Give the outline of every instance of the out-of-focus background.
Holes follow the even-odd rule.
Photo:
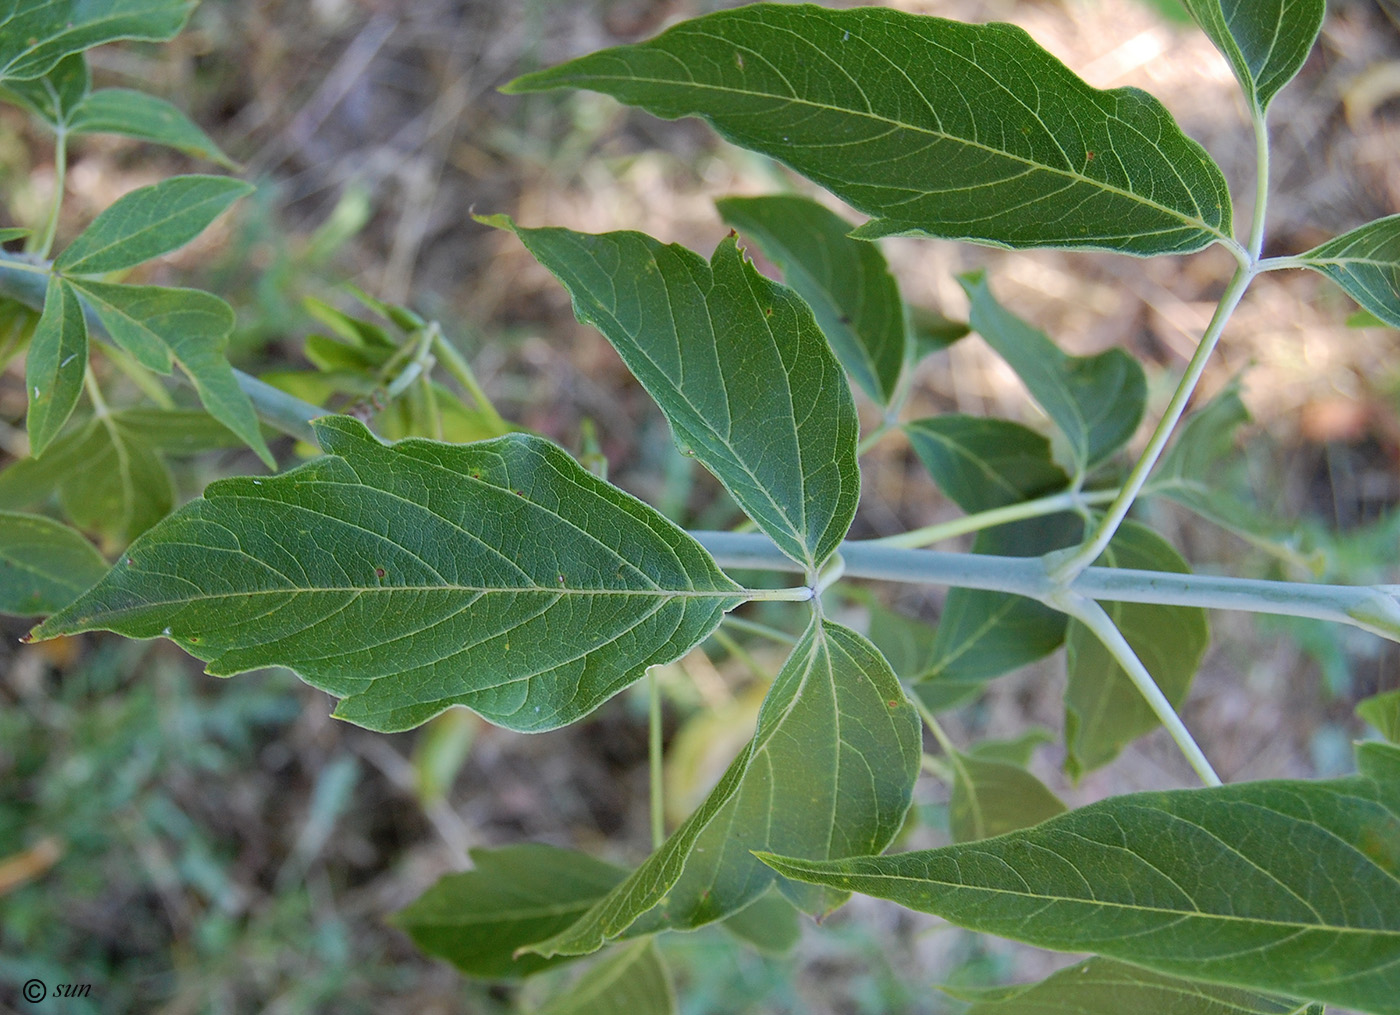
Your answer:
[[[465,867],[468,847],[530,841],[569,845],[630,865],[648,853],[645,703],[626,692],[577,727],[538,736],[512,735],[455,712],[422,731],[384,737],[328,719],[332,700],[276,670],[216,681],[172,645],[95,636],[22,647],[23,620],[0,623],[0,1012],[28,1011],[15,986],[29,978],[94,985],[89,1000],[63,1001],[66,1013],[506,1012],[518,988],[468,983],[384,922],[444,872]],[[564,293],[509,235],[473,223],[472,211],[591,231],[636,228],[708,253],[726,233],[711,203],[717,196],[809,189],[772,162],[724,145],[699,121],[663,122],[592,94],[498,95],[509,78],[724,5],[701,0],[208,0],[172,45],[107,47],[91,54],[97,83],[143,88],[178,103],[240,163],[259,191],[200,241],[148,271],[150,280],[209,286],[237,306],[236,362],[255,373],[296,368],[312,331],[306,296],[345,306],[341,281],[440,321],[506,417],[579,451],[591,426],[616,482],[693,528],[727,527],[740,519],[721,489],[672,448],[664,421],[600,335],[574,322]],[[1310,560],[1332,581],[1394,581],[1400,523],[1400,333],[1356,321],[1350,301],[1315,275],[1274,272],[1257,280],[1203,383],[1207,396],[1238,376],[1253,418],[1239,455],[1239,479],[1297,535],[1285,551],[1265,549],[1163,508],[1150,516],[1202,571],[1304,577]],[[686,1012],[934,1013],[953,1009],[932,984],[1034,979],[1071,960],[963,934],[891,906],[857,900],[781,958],[758,958],[716,930],[665,939]],[[1275,145],[1268,253],[1291,253],[1400,207],[1400,11],[1391,0],[1332,0],[1318,47],[1272,110]],[[1226,780],[1339,775],[1350,767],[1356,699],[1400,685],[1397,647],[1312,623],[1217,615],[1210,652],[1183,714]],[[1145,260],[1067,253],[1006,253],[939,242],[899,240],[884,245],[909,301],[957,318],[966,311],[955,273],[985,265],[999,299],[1077,354],[1123,345],[1146,362],[1153,407],[1162,407],[1231,270],[1224,252]],[[965,20],[1017,22],[1096,87],[1137,86],[1153,91],[1222,165],[1247,215],[1254,148],[1227,66],[1170,0],[901,0],[896,7]],[[694,801],[746,737],[761,691],[743,662],[710,645],[662,672],[675,799]],[[956,410],[1038,421],[1015,377],[974,336],[922,364],[908,417]],[[125,139],[91,138],[75,144],[62,235],[70,237],[118,195],[171,173],[209,168]],[[899,436],[864,458],[866,489],[854,536],[881,535],[955,516]],[[1061,727],[1062,660],[995,681],[982,701],[950,717],[955,740]],[[1139,789],[1191,785],[1190,773],[1165,735],[1151,735],[1075,786],[1066,781],[1057,744],[1040,748],[1033,769],[1072,804]],[[9,222],[38,218],[53,188],[52,146],[20,111],[0,108],[0,188]],[[228,451],[198,459],[180,474],[186,497],[214,476],[260,468],[248,452]],[[0,446],[19,450],[23,371],[0,375]],[[917,843],[936,841],[948,793],[934,780],[919,784]],[[908,615],[936,618],[941,592],[876,589]],[[775,670],[781,659],[755,644],[757,664]]]

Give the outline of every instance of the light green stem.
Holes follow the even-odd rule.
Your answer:
[[[1257,265],[1261,257],[1264,242],[1269,191],[1270,163],[1270,147],[1265,114],[1253,108],[1251,116],[1256,148],[1256,178],[1255,199],[1248,246],[1248,256],[1251,264]]]
[[[443,367],[472,398],[478,411],[482,412],[500,433],[505,433],[511,429],[510,425],[500,416],[480,385],[467,361],[438,328],[433,336],[433,350]]]
[[[1046,562],[1053,581],[1065,587],[1102,554],[1119,528],[1166,446],[1190,399],[1224,328],[1254,276],[1254,269],[1242,263],[1232,277],[1201,340],[1189,362],[1185,373],[1143,452],[1089,540],[1077,547],[1047,555]]]
[[[1111,501],[1119,494],[1117,489],[1083,493],[1068,491],[972,514],[949,521],[870,541],[883,546],[910,548],[920,548],[963,535],[1009,523],[1048,515]]]
[[[67,156],[67,130],[64,125],[55,126],[55,167],[54,194],[43,230],[37,237],[32,253],[41,260],[45,260],[49,257],[55,238],[66,188]]]
[[[1221,781],[1173,707],[1117,626],[1098,603],[1073,593],[1063,593],[1051,598],[1051,604],[1088,627],[1114,658],[1147,702],[1198,775],[1207,786],[1221,786]]]
[[[773,627],[728,614],[723,619],[723,623],[737,630],[753,634],[786,645],[796,645],[799,639],[785,632]]]
[[[649,759],[651,832],[653,849],[659,849],[665,840],[663,731],[660,690],[654,671],[648,669],[649,715]]]

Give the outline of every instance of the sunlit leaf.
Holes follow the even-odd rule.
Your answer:
[[[162,99],[135,90],[108,88],[91,93],[74,109],[69,119],[69,128],[73,133],[86,134],[104,133],[119,135],[171,147],[196,157],[212,161],[231,169],[237,167],[209,136],[172,104]]]
[[[874,218],[856,236],[927,235],[1014,247],[1058,246],[1112,250],[1136,254],[1181,253],[1201,249],[1229,233],[1232,210],[1224,177],[1202,148],[1183,134],[1160,102],[1137,89],[1094,90],[1013,25],[972,25],[874,7],[845,10],[760,3],[683,22],[648,42],[600,51],[512,81],[507,91],[524,92],[566,87],[597,90],[663,117],[702,116],[726,139],[780,160]]]
[[[109,206],[55,259],[54,267],[66,274],[100,274],[134,266],[181,247],[197,236],[236,200],[254,190],[249,184],[232,178],[208,176],[178,176],[132,191]]]
[[[1129,1012],[1156,1015],[1303,1015],[1308,1006],[1237,988],[1165,975],[1114,960],[1095,957],[1059,971],[1039,983],[1017,988],[1004,997],[976,1003],[962,1015],[1125,1015]]]
[[[1229,62],[1249,102],[1261,110],[1266,109],[1275,94],[1295,76],[1305,61],[1319,32],[1325,12],[1325,0],[1182,0],[1194,19]]]
[[[976,272],[960,278],[971,302],[970,325],[1007,362],[1068,441],[1073,467],[1078,471],[1089,470],[1127,443],[1141,420],[1146,402],[1146,379],[1141,365],[1122,349],[1112,349],[1093,357],[1067,357],[1045,335],[1002,307],[991,294],[983,272]]]
[[[159,41],[171,38],[181,30],[195,4],[194,0],[11,0],[0,8],[0,80],[35,78],[45,73],[64,57],[98,45],[122,39]]]
[[[676,1001],[669,973],[653,941],[645,940],[626,945],[606,956],[566,990],[545,1003],[533,1015],[672,1015],[676,1010]]]
[[[88,362],[88,332],[78,298],[70,284],[56,276],[50,276],[46,291],[43,312],[33,332],[26,361],[25,383],[28,405],[26,422],[32,456],[40,456],[59,432],[73,411],[81,395]]]
[[[536,437],[513,436],[462,447],[412,439],[387,447],[351,418],[326,416],[313,424],[327,456],[278,477],[218,481],[135,543],[103,582],[36,632],[38,638],[103,627],[135,638],[170,637],[222,676],[273,664],[291,667],[310,683],[342,698],[336,716],[386,732],[420,724],[453,704],[464,704],[494,723],[522,731],[551,729],[581,718],[653,665],[674,660],[709,635],[726,611],[746,598],[696,542],[651,508],[590,475],[553,444]]]
[[[1400,689],[1370,696],[1356,705],[1356,714],[1373,726],[1388,740],[1394,743],[1400,743]]]
[[[732,236],[719,244],[710,263],[683,247],[664,244],[642,233],[583,234],[564,229],[522,229],[500,217],[491,222],[514,231],[534,256],[560,280],[572,297],[576,317],[602,331],[665,414],[680,446],[712,471],[765,533],[789,556],[810,568],[818,567],[846,535],[860,494],[856,462],[858,422],[847,382],[810,309],[794,292],[763,277],[740,253]]]
[[[693,928],[728,917],[767,892],[775,878],[752,857],[750,850],[779,848],[830,856],[859,855],[884,849],[902,826],[918,767],[921,741],[916,715],[887,664],[866,639],[839,625],[814,620],[775,680],[761,710],[755,736],[702,805],[638,870],[571,928],[531,948],[543,954],[588,954],[612,940],[672,928]],[[844,896],[779,881],[788,899],[809,913],[821,914],[837,906]]]
[[[782,874],[836,889],[862,892],[942,917],[958,925],[1058,950],[1093,952],[1170,975],[1295,996],[1384,1015],[1400,1013],[1400,779],[1362,776],[1328,781],[1275,781],[1113,797],[1016,833],[935,850],[825,862],[773,856],[761,857]],[[1373,771],[1386,762],[1373,752]]]
[[[211,415],[244,440],[270,468],[276,465],[263,437],[252,402],[239,386],[226,355],[227,339],[236,321],[231,306],[212,294],[192,289],[121,285],[80,280],[72,283],[94,309],[113,340],[144,365],[159,372],[169,373],[173,359],[190,376],[199,398]]]
[[[67,125],[74,111],[82,102],[90,87],[90,75],[85,57],[81,54],[74,54],[62,60],[41,77],[30,80],[8,80],[0,90],[0,97],[19,105],[46,123],[52,129],[56,130]]]
[[[852,225],[814,200],[796,195],[723,199],[715,203],[725,221],[756,240],[764,253],[782,269],[785,281],[811,306],[818,322],[848,374],[876,401],[888,406],[899,380],[906,354],[905,312],[897,285],[877,245],[849,237]]]
[[[107,571],[107,563],[89,542],[73,530],[49,518],[0,510],[0,613],[15,615],[40,615],[57,611],[99,580]]]
[[[1018,764],[959,752],[949,761],[954,777],[949,816],[954,842],[965,842],[986,838],[1033,825],[1063,812],[1066,806],[1038,779]]]
[[[1400,328],[1400,215],[1393,215],[1361,226],[1324,243],[1301,255],[1297,259],[1332,279],[1363,308],[1390,326]]]
[[[392,923],[408,933],[424,952],[446,960],[468,975],[489,978],[523,977],[560,962],[531,954],[513,957],[515,950],[566,928],[621,881],[628,872],[579,852],[538,844],[522,844],[500,848],[471,850],[474,870],[444,876],[413,903],[393,915]]]
[[[1083,624],[1071,620],[1066,637],[1067,688],[1065,693],[1067,769],[1073,777],[1112,761],[1129,742],[1157,728],[1160,723],[1154,711],[1098,638]],[[1196,607],[1166,606],[1147,603],[1104,603],[1104,608],[1173,706],[1179,705],[1185,698],[1210,640],[1205,611]],[[1099,561],[1099,565],[1163,572],[1187,573],[1190,568],[1175,549],[1153,530],[1132,521],[1121,526]]]

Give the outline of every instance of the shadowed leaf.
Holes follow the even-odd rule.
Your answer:
[[[212,161],[231,169],[237,167],[203,131],[171,103],[145,93],[127,89],[109,88],[90,93],[74,110],[69,121],[70,130],[75,133],[103,133],[114,134],[171,147],[196,157]]]
[[[1393,215],[1359,227],[1322,244],[1299,256],[1299,260],[1330,278],[1345,290],[1360,306],[1391,327],[1400,328],[1400,215]]]
[[[1249,102],[1261,110],[1266,109],[1275,94],[1295,76],[1304,63],[1320,30],[1325,12],[1325,0],[1181,0],[1194,19],[1229,62]]]
[[[32,456],[41,456],[72,413],[81,395],[88,362],[88,332],[78,297],[69,283],[57,276],[49,276],[43,311],[31,338],[26,363],[25,383],[28,405],[26,423]]]
[[[669,973],[653,941],[645,940],[624,946],[606,956],[566,990],[546,1002],[533,1015],[674,1015],[676,1001]]]
[[[51,613],[61,608],[99,580],[107,571],[107,563],[89,542],[73,530],[49,518],[0,510],[0,613],[14,615],[38,615]]]

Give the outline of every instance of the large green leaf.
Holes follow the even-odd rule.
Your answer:
[[[232,309],[225,301],[207,292],[193,289],[122,285],[83,280],[72,283],[94,309],[113,340],[148,368],[169,374],[173,359],[189,375],[202,402],[211,415],[251,446],[270,468],[276,465],[263,437],[252,402],[239,386],[226,355],[227,340],[236,320]]]
[[[954,777],[949,816],[951,830],[955,842],[974,841],[1031,826],[1066,811],[1065,805],[1039,780],[1020,765],[956,751],[950,762]]]
[[[64,127],[88,93],[90,86],[90,75],[85,57],[80,53],[66,57],[42,76],[31,80],[9,80],[0,89],[0,96],[22,107],[45,122],[53,130]]]
[[[173,177],[130,192],[109,206],[55,259],[54,267],[65,274],[101,274],[134,266],[177,249],[193,239],[234,202],[254,189],[246,182],[226,177],[189,175]]]
[[[106,573],[107,563],[89,542],[71,529],[49,518],[0,510],[0,613],[19,615],[49,614],[69,603]]]
[[[532,1015],[675,1015],[676,1001],[669,973],[653,940],[643,940],[624,946],[604,958],[567,989],[545,1003]]]
[[[373,729],[393,731],[420,724],[453,704],[466,705],[494,723],[524,732],[551,729],[579,719],[654,665],[674,660],[705,638],[745,595],[689,536],[646,505],[589,474],[549,441],[519,434],[461,447],[414,439],[386,447],[353,418],[330,416],[313,424],[327,456],[278,477],[222,480],[139,539],[101,584],[35,631],[37,638],[103,627],[136,638],[169,637],[223,676],[273,664],[293,668],[310,683],[344,699],[335,715]]]
[[[599,91],[663,117],[703,116],[728,140],[778,159],[875,218],[855,235],[929,235],[1013,247],[1057,246],[1111,250],[1142,255],[1196,251],[1228,235],[1232,213],[1225,179],[1202,147],[1185,136],[1159,101],[1136,89],[1094,90],[1013,25],[971,25],[880,8],[828,10],[809,5],[759,4],[683,22],[649,42],[605,50],[518,79],[506,87],[519,93],[571,86]]]
[[[75,107],[69,120],[69,129],[74,133],[110,133],[172,147],[188,154],[215,162],[233,170],[235,165],[208,135],[171,103],[145,93],[127,89],[109,88],[91,93]]]
[[[1161,725],[1154,711],[1101,641],[1082,622],[1070,621],[1066,637],[1068,684],[1065,694],[1067,756],[1065,766],[1073,777],[1112,761],[1129,742]],[[1210,639],[1206,613],[1200,608],[1139,603],[1104,603],[1104,608],[1173,706],[1178,706],[1185,698]],[[1190,568],[1174,548],[1152,530],[1133,521],[1122,525],[1098,562],[1105,566],[1174,573],[1187,573]]]
[[[1229,62],[1249,102],[1261,111],[1267,108],[1274,95],[1296,75],[1306,59],[1319,32],[1325,12],[1325,0],[1182,0],[1198,24]]]
[[[851,224],[811,199],[795,195],[749,198],[728,198],[715,202],[725,221],[757,240],[764,253],[783,270],[785,281],[808,302],[841,363],[852,377],[877,403],[888,405],[894,395],[906,358],[905,313],[898,286],[876,244],[850,238]]]
[[[1016,989],[1003,996],[973,1004],[963,1015],[1306,1015],[1313,1015],[1308,1004],[1288,1001],[1251,991],[1165,975],[1110,959],[1095,957],[1061,970],[1041,982]]]
[[[886,662],[868,641],[849,629],[815,619],[776,678],[761,709],[754,738],[703,803],[641,867],[575,925],[530,949],[544,955],[586,954],[615,939],[670,929],[691,929],[729,916],[763,895],[775,879],[750,851],[775,848],[831,856],[860,855],[885,849],[902,825],[918,769],[921,740],[917,717]],[[780,881],[783,894],[805,911],[821,914],[837,906],[844,896]]]
[[[806,304],[794,292],[763,277],[742,255],[732,237],[719,244],[709,264],[689,250],[632,231],[591,236],[564,229],[522,229],[502,218],[491,221],[513,230],[529,250],[569,290],[578,319],[601,330],[668,418],[678,443],[714,473],[744,509],[787,555],[814,570],[845,537],[860,494],[856,457],[858,422],[851,394],[838,363]]]
[[[1141,366],[1127,352],[1116,348],[1091,357],[1067,357],[1045,335],[1005,309],[993,298],[983,272],[978,271],[959,278],[971,301],[970,324],[1011,367],[1068,441],[1072,467],[1079,472],[1087,471],[1126,444],[1142,419],[1146,398],[1146,380]]]
[[[26,362],[25,386],[28,398],[27,425],[31,454],[40,456],[59,432],[73,411],[81,395],[88,362],[88,331],[78,298],[68,281],[51,275],[47,285],[43,311],[32,336]]]
[[[1362,307],[1390,326],[1400,328],[1400,215],[1393,215],[1361,226],[1324,243],[1296,258],[1330,278],[1339,285]]]
[[[171,38],[181,30],[196,0],[10,0],[0,7],[0,80],[34,78],[44,74],[65,56],[102,44],[122,39],[160,41]]]
[[[840,890],[859,891],[944,917],[953,923],[1058,950],[1089,951],[1175,976],[1295,996],[1386,1015],[1400,1014],[1400,779],[1360,776],[1328,781],[1276,781],[1115,797],[998,838],[927,851],[826,862],[774,856],[761,857],[783,875]],[[1391,759],[1373,751],[1362,766],[1378,773]],[[1385,744],[1364,745],[1400,754]]]
[[[514,950],[552,935],[570,925],[624,878],[628,872],[582,853],[539,844],[522,844],[495,849],[472,849],[473,870],[444,876],[418,899],[392,916],[392,922],[410,935],[421,950],[448,961],[468,975],[489,978],[524,977],[558,962],[528,953],[515,958]]]
[[[915,693],[933,710],[950,707],[977,693],[986,681],[1048,655],[1063,643],[1066,622],[1064,615],[1032,599],[984,590],[953,588],[946,599],[927,667],[916,677]],[[1053,460],[1047,439],[1010,421],[947,414],[905,425],[914,449],[942,490],[966,512],[977,513],[1024,501],[1066,487],[1069,479]],[[1037,556],[1075,543],[1082,534],[1082,524],[1075,514],[1059,514],[984,530],[975,538],[973,552],[1011,556]]]
[[[0,472],[0,509],[35,506],[57,493],[65,514],[78,528],[100,536],[104,549],[117,551],[165,516],[173,505],[174,493],[170,475],[151,441],[139,431],[125,426],[127,413],[115,413],[101,420],[91,419],[55,440],[42,459],[22,459]]]

